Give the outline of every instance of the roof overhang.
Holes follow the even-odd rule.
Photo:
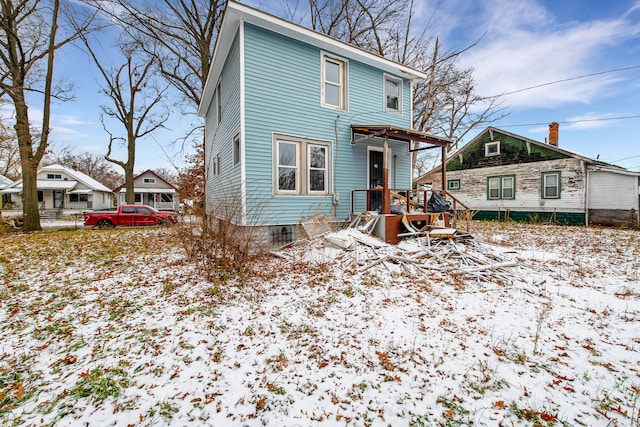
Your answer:
[[[200,104],[198,108],[198,115],[205,116],[227,56],[239,27],[244,22],[260,27],[347,58],[367,64],[410,80],[424,79],[428,76],[422,72],[374,54],[343,42],[339,40],[243,4],[228,0],[221,28],[215,45],[212,63],[207,78]]]
[[[88,194],[92,193],[93,190],[89,189],[74,189],[76,190],[69,191],[68,194]]]
[[[11,187],[13,188],[8,188],[0,190],[0,194],[16,194],[21,192],[22,190],[21,188]]]
[[[152,193],[163,194],[172,193],[170,194],[176,193],[176,189],[160,188],[134,188],[134,193]],[[118,191],[120,193],[126,193],[126,188],[123,188]]]
[[[431,145],[427,148],[446,147],[454,142],[447,138],[431,135],[420,131],[387,125],[361,125],[351,124],[353,137],[350,144],[354,145],[358,142],[366,140],[375,137],[387,137],[391,139],[409,142],[421,142]],[[356,138],[354,134],[360,134],[367,135],[363,138]],[[415,151],[414,147],[410,147],[410,151]]]

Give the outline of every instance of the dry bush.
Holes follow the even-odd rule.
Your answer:
[[[208,279],[214,282],[225,282],[231,278],[243,277],[250,273],[259,256],[263,251],[263,243],[259,235],[261,231],[259,227],[251,225],[240,225],[242,220],[242,202],[239,195],[234,194],[230,196],[221,196],[214,203],[215,207],[210,213],[203,208],[195,209],[191,222],[175,229],[178,240],[182,245],[189,258]]]

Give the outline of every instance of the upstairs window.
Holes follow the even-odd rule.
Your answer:
[[[561,175],[559,171],[554,172],[542,172],[541,178],[542,184],[542,199],[556,199],[560,198],[560,179]]]
[[[47,179],[54,179],[58,180],[62,179],[62,178],[61,174],[47,174]]]
[[[322,56],[322,105],[327,107],[345,110],[346,102],[346,75],[345,73],[346,65],[344,61],[324,55]]]
[[[492,156],[496,156],[500,154],[500,141],[493,141],[495,142],[490,142],[485,144],[485,156],[488,157]]]
[[[155,184],[156,182],[155,178],[143,178],[143,183],[148,184]]]
[[[401,111],[402,98],[401,100],[402,90],[402,80],[393,78],[389,76],[385,76],[385,103],[386,101],[385,107],[386,111],[397,112]]]

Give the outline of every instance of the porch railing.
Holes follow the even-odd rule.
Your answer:
[[[438,190],[393,189],[390,189],[391,202],[396,201],[396,205],[401,205],[404,211],[408,213],[430,213],[428,210],[428,201],[433,192],[442,192]],[[381,203],[383,195],[383,189],[377,188],[375,189],[351,190],[351,213],[355,214],[365,211],[379,210],[380,206],[374,206],[376,201]],[[445,193],[445,198],[451,202],[451,226],[455,228],[458,220],[464,220],[468,231],[471,213],[468,207],[449,193]]]

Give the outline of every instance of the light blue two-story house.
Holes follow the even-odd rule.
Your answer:
[[[444,148],[450,142],[412,130],[412,86],[415,81],[426,77],[423,73],[237,2],[229,0],[214,52],[213,64],[207,79],[198,113],[205,118],[206,201],[207,211],[215,217],[228,219],[231,211],[235,224],[265,227],[272,237],[282,238],[282,232],[292,237],[294,226],[303,218],[319,213],[334,221],[347,221],[352,212],[379,209],[389,213],[389,189],[411,188],[411,141],[419,141]],[[383,187],[385,191],[358,191]]]

